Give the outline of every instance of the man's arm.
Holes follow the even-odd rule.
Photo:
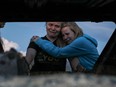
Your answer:
[[[31,64],[36,54],[36,50],[32,48],[28,48],[27,51],[26,56],[26,60],[30,66],[30,64]]]

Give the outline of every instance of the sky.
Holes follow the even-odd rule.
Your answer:
[[[5,27],[0,29],[0,36],[2,37],[4,45],[4,50],[7,51],[12,47],[16,49],[17,51],[21,52],[25,56],[28,45],[30,41],[30,39],[33,35],[37,35],[41,37],[45,35],[46,35],[45,22],[6,22],[5,26],[3,26]],[[102,22],[91,22],[88,21],[84,22],[76,22],[83,30],[83,32],[95,38],[98,42],[98,47],[97,47],[99,54],[101,53],[107,43],[113,32],[116,28],[116,24],[115,23],[110,21]]]

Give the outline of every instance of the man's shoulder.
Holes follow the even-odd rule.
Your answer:
[[[28,48],[30,48],[37,49],[37,50],[41,48],[36,44],[34,42],[30,42],[28,46]],[[48,40],[46,36],[40,38],[44,39]]]
[[[44,36],[40,38],[47,40],[49,39],[45,36]]]

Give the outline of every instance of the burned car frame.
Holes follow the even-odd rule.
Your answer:
[[[0,16],[0,21],[9,22],[15,21],[14,22],[18,21],[22,22],[31,21],[37,22],[35,21],[89,21],[96,22],[111,21],[115,23],[116,25],[116,12],[115,14],[116,8],[116,1],[114,0],[2,0],[0,3],[0,9],[1,7]],[[100,74],[115,75],[116,75],[116,68],[115,70],[116,62],[116,53],[115,55],[116,49],[116,30],[115,30],[112,35],[110,39],[102,52],[98,60],[95,65],[94,69],[92,73]]]

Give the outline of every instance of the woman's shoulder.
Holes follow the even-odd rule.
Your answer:
[[[85,39],[84,35],[78,37],[74,40],[77,41],[83,41]]]
[[[85,38],[82,36],[80,36],[76,38],[72,43],[73,44],[81,44],[85,42]]]

